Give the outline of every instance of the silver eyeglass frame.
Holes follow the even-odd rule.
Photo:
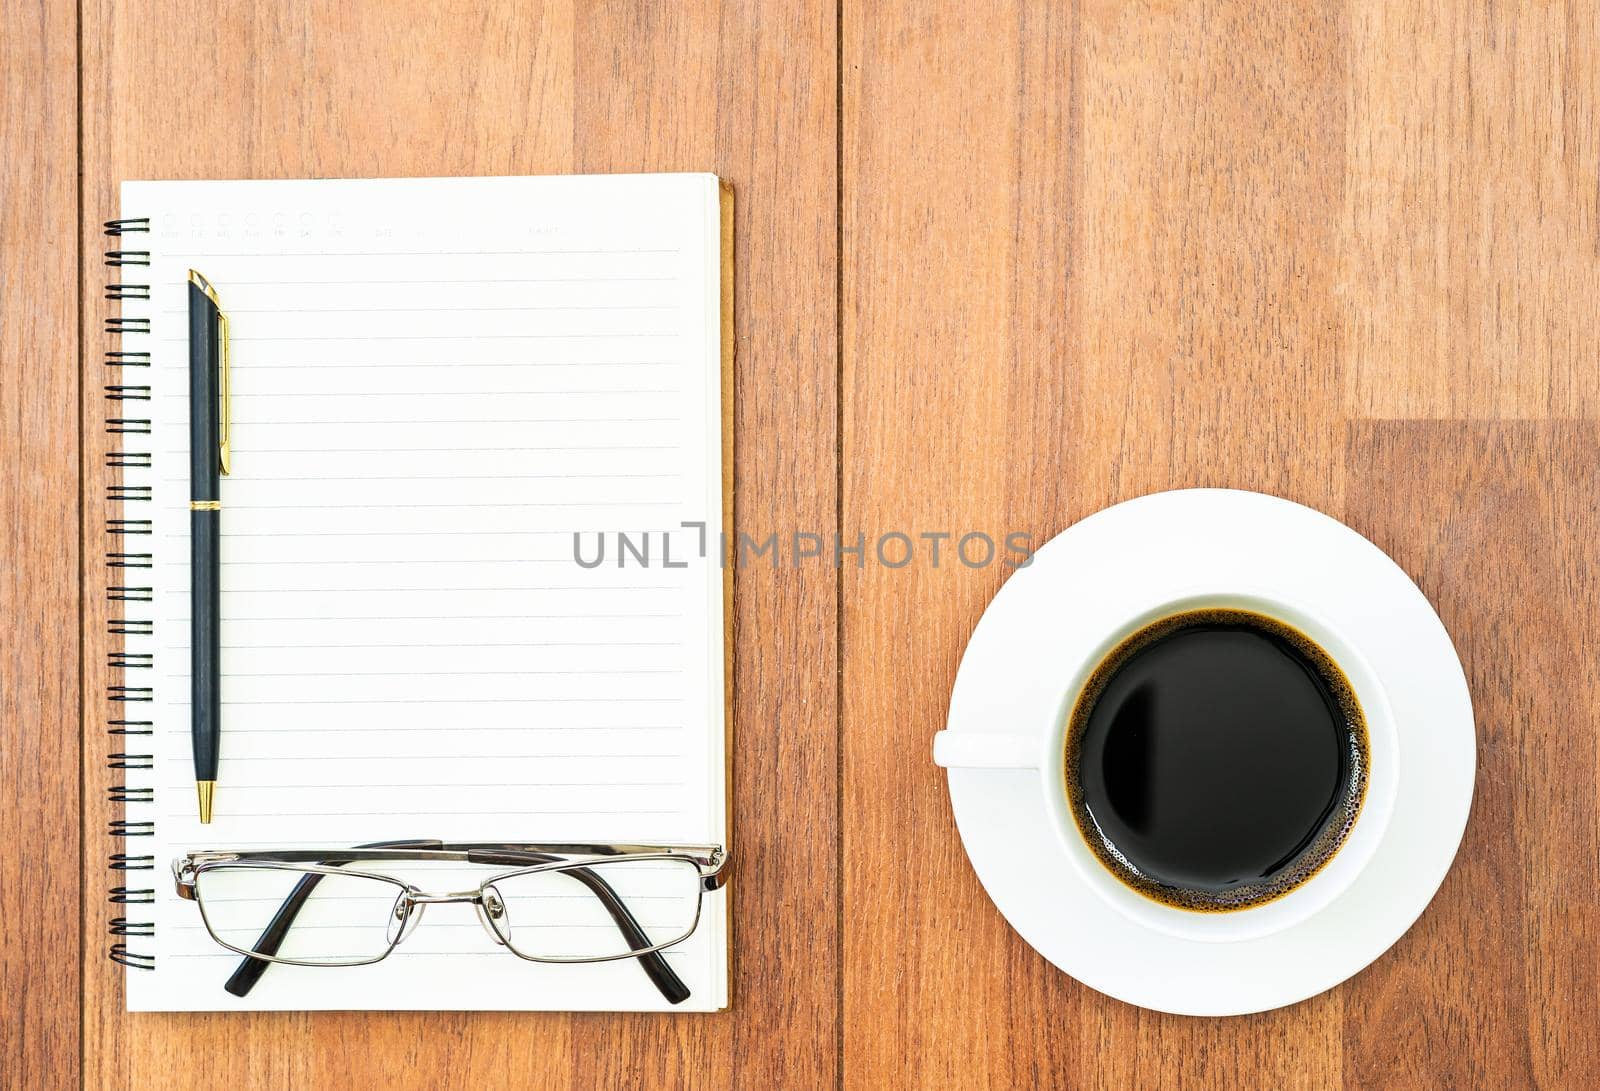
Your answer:
[[[594,843],[473,843],[408,848],[404,842],[390,847],[193,851],[172,861],[177,896],[195,902],[208,935],[222,948],[256,961],[306,967],[351,967],[375,964],[387,958],[416,929],[429,904],[470,903],[493,941],[524,961],[553,964],[599,963],[648,956],[686,941],[697,929],[704,909],[704,894],[725,886],[727,854],[721,845]],[[505,910],[495,883],[522,876],[555,871],[579,871],[586,866],[623,861],[660,861],[682,861],[695,865],[699,878],[694,916],[682,935],[661,943],[603,956],[548,956],[525,953],[512,942],[509,928],[502,924]],[[215,868],[272,870],[373,880],[395,886],[397,894],[391,914],[401,925],[389,928],[389,945],[372,957],[309,959],[286,958],[239,947],[221,938],[213,926],[196,886],[201,875]],[[391,875],[341,866],[343,862],[415,861],[452,861],[491,865],[519,855],[547,858],[539,862],[494,873],[473,889],[454,892],[429,892]],[[599,882],[608,894],[595,893],[600,900],[611,897],[642,935],[622,899],[600,878],[590,873],[587,881]],[[292,892],[284,902],[297,914],[300,904]]]

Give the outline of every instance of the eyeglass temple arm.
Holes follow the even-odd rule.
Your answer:
[[[314,872],[301,877],[258,939],[253,949],[265,955],[276,955],[298,914],[323,876]],[[652,946],[637,921],[604,879],[584,867],[567,871],[588,886],[605,907],[632,950],[638,951]],[[690,997],[690,991],[658,951],[638,957],[641,967],[669,1003],[677,1004]],[[249,994],[272,962],[246,955],[224,986],[229,993],[242,998]],[[556,858],[544,854],[509,850],[495,852],[475,848],[468,853],[471,862],[508,864],[514,866],[545,862]],[[363,844],[358,848],[437,849],[450,847],[437,840],[408,840]],[[330,854],[323,862],[332,867],[351,862]]]

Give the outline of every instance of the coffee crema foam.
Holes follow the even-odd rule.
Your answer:
[[[1068,717],[1064,775],[1069,805],[1080,832],[1101,863],[1124,884],[1161,904],[1198,912],[1234,911],[1266,904],[1302,886],[1334,857],[1357,819],[1367,789],[1370,751],[1366,720],[1353,688],[1333,658],[1310,637],[1285,622],[1256,611],[1217,607],[1182,611],[1149,624],[1123,640],[1092,671]]]

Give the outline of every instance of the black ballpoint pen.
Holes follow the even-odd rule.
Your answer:
[[[211,822],[218,765],[221,720],[220,697],[220,475],[230,473],[227,319],[221,310],[215,289],[198,271],[189,270],[191,526],[191,619],[192,687],[191,733],[200,822]]]

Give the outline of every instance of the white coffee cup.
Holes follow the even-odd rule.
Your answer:
[[[1120,624],[1109,626],[1100,642],[1077,663],[1064,663],[1058,700],[1027,723],[997,725],[975,722],[984,710],[964,708],[960,724],[953,706],[950,724],[934,738],[934,761],[944,768],[1035,769],[1046,810],[1076,872],[1104,901],[1123,916],[1156,931],[1186,939],[1221,942],[1255,939],[1287,929],[1327,907],[1353,883],[1374,855],[1393,811],[1399,781],[1397,729],[1382,684],[1363,656],[1327,622],[1291,597],[1272,589],[1201,589],[1165,597],[1127,615]],[[1365,795],[1353,826],[1332,857],[1312,877],[1288,893],[1264,904],[1231,911],[1194,912],[1159,903],[1124,884],[1100,861],[1078,829],[1066,795],[1065,768],[1066,725],[1080,691],[1094,669],[1122,640],[1154,621],[1177,613],[1204,608],[1238,608],[1277,618],[1306,634],[1330,655],[1347,677],[1361,706],[1368,731],[1369,772]]]

